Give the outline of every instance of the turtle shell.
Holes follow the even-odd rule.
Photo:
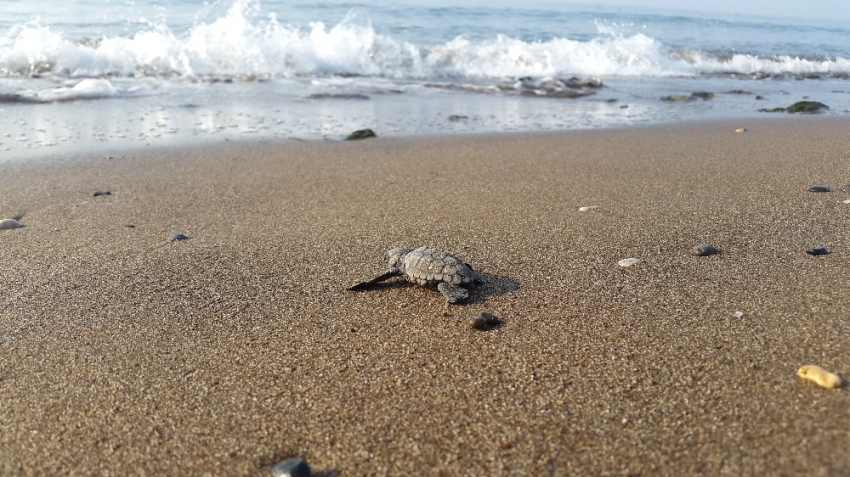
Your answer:
[[[423,286],[434,286],[441,282],[462,286],[472,284],[474,279],[474,273],[459,257],[439,248],[426,246],[415,249],[406,254],[403,260],[404,271],[408,280]]]

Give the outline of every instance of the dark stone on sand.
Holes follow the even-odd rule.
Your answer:
[[[757,100],[763,100],[766,98],[762,97],[764,96],[758,95],[754,98]]]
[[[627,109],[628,107],[627,103],[626,105],[622,105],[621,104],[620,109]]]
[[[787,110],[786,109],[782,107],[779,107],[775,108],[762,108],[757,111],[762,112],[773,113],[778,112],[784,112]]]
[[[111,192],[109,191],[103,191],[97,190],[99,191],[94,192],[93,196],[95,197],[102,196],[111,195]]]
[[[359,140],[368,138],[377,137],[377,135],[370,129],[363,129],[361,130],[357,130],[353,132],[346,137],[346,141],[355,140]]]
[[[468,322],[470,327],[475,329],[484,330],[492,329],[499,326],[503,324],[503,320],[502,320],[496,315],[490,312],[483,312]]]
[[[173,233],[175,234],[170,235],[168,239],[168,242],[179,241],[188,240],[191,238],[190,237],[182,233]]]
[[[806,251],[807,254],[814,255],[825,255],[829,253],[827,249],[824,247],[814,247],[807,250]]]
[[[700,91],[702,92],[695,92],[690,95],[694,98],[699,98],[705,100],[709,100],[713,98],[714,98],[714,94],[710,92]]]
[[[707,256],[719,253],[719,252],[712,244],[708,243],[704,243],[695,246],[691,249],[690,253],[697,256]]]
[[[310,477],[311,473],[310,468],[304,459],[299,457],[285,460],[278,463],[273,467],[272,472],[274,477]]]
[[[133,230],[136,226],[133,224],[128,224],[124,226],[126,227],[124,228],[133,228]]]
[[[811,192],[830,192],[830,188],[828,186],[824,185],[811,185],[807,190]]]
[[[735,89],[736,90],[731,90],[727,92],[727,94],[744,95],[751,95],[754,93],[753,92],[745,90]]]
[[[843,187],[842,191],[846,192],[850,192],[850,184],[848,184]]]
[[[456,122],[465,120],[469,119],[468,116],[462,115],[450,115],[449,117],[448,115],[448,120],[452,122]]]
[[[800,101],[793,104],[787,108],[787,113],[817,113],[824,109],[830,109],[824,104],[819,102],[813,101]]]

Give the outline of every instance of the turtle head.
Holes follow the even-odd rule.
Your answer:
[[[411,249],[400,248],[396,248],[390,250],[386,252],[384,258],[389,267],[394,268],[402,268],[402,262],[404,257]]]

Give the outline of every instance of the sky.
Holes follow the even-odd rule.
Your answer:
[[[568,3],[620,6],[658,9],[685,10],[728,15],[748,15],[817,18],[837,20],[843,19],[850,20],[850,0],[713,0],[709,1],[665,0],[596,0],[592,2],[577,1]],[[554,1],[550,3],[565,3]],[[542,0],[549,4],[549,0]]]

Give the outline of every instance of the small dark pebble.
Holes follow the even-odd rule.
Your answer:
[[[109,191],[103,191],[97,190],[99,191],[94,192],[93,196],[96,197],[100,196],[111,195],[111,192]]]
[[[717,249],[713,245],[709,243],[705,243],[694,246],[691,250],[691,254],[698,256],[706,256],[715,254],[719,253]]]
[[[830,188],[828,186],[824,185],[813,185],[808,188],[808,191],[813,192],[830,192]]]
[[[133,228],[137,227],[133,224],[128,224],[124,226],[127,228]]]
[[[363,129],[361,130],[357,130],[353,132],[347,136],[346,140],[357,140],[374,137],[378,136],[370,129]]]
[[[829,253],[827,249],[824,247],[816,247],[806,250],[807,255],[808,254],[813,255],[825,255]]]
[[[714,94],[710,92],[701,91],[699,92],[693,92],[691,96],[695,98],[700,98],[704,100],[708,100],[713,99],[715,95]]]
[[[469,326],[472,328],[482,330],[490,329],[498,326],[504,323],[499,317],[492,313],[488,312],[483,312],[471,320],[470,319]]]
[[[760,95],[756,95],[755,98],[757,100],[762,100],[766,99],[764,97]]]
[[[358,332],[357,331],[357,328],[351,328],[351,332],[354,333]]]
[[[303,458],[292,458],[279,462],[273,467],[272,472],[274,477],[310,477],[311,471],[309,466]]]
[[[465,120],[469,119],[468,116],[462,115],[450,115],[449,117],[448,115],[448,120],[452,122],[456,122]]]
[[[170,235],[168,239],[169,243],[170,242],[181,240],[189,240],[190,237],[182,233],[175,233],[171,235]]]

